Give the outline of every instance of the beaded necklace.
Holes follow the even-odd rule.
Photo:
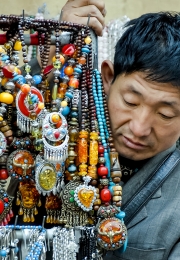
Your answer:
[[[17,29],[12,34],[13,43],[11,49],[6,45],[6,52],[1,51],[1,61],[5,61],[2,65],[2,79],[1,84],[5,90],[0,96],[2,117],[4,107],[8,107],[8,122],[12,123],[12,118],[16,118],[16,114],[11,112],[10,105],[17,109],[17,124],[15,128],[15,139],[13,133],[7,125],[6,116],[0,122],[0,129],[8,143],[9,147],[2,150],[2,157],[7,153],[3,150],[8,149],[7,170],[11,177],[20,180],[16,202],[19,207],[19,215],[23,215],[23,222],[35,222],[38,211],[38,207],[42,207],[41,197],[45,197],[46,223],[60,225],[66,228],[59,236],[71,228],[87,226],[91,228],[96,226],[93,236],[97,233],[97,241],[100,248],[107,250],[115,250],[126,244],[127,231],[123,221],[124,213],[120,210],[122,199],[122,189],[120,185],[121,173],[118,155],[114,147],[107,105],[100,74],[97,70],[93,70],[93,64],[92,41],[90,31],[88,27],[65,22],[60,22],[49,20],[39,20],[31,18],[22,19],[14,16],[3,16],[10,28],[16,22]],[[25,40],[24,31],[30,29],[37,31],[39,40],[42,69],[40,75],[31,75],[31,67],[28,63]],[[12,50],[21,41],[23,57],[25,76],[20,75],[17,65],[17,54]],[[49,58],[49,48],[51,40],[52,31],[55,31],[55,55],[52,60],[52,64],[47,66]],[[62,31],[70,33],[70,43],[61,46],[60,35]],[[53,86],[51,90],[47,78],[51,71],[53,75]],[[87,240],[87,246],[95,248],[95,241]],[[89,248],[89,258],[92,252]],[[1,224],[6,224],[4,219]]]

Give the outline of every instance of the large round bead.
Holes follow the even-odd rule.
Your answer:
[[[5,180],[9,177],[7,169],[0,169],[0,180]]]
[[[127,235],[127,231],[126,227],[122,221],[116,218],[108,218],[103,220],[98,224],[97,231],[97,241],[99,245],[103,248],[107,250],[115,250],[119,248],[125,243]]]
[[[105,202],[109,202],[111,199],[111,193],[109,189],[102,189],[100,195],[102,201]]]
[[[100,166],[100,168],[99,166],[97,172],[99,176],[104,176],[108,175],[108,168],[104,166]]]

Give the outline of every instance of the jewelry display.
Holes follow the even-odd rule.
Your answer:
[[[88,26],[53,20],[39,19],[31,17],[0,15],[0,27],[5,33],[6,42],[0,49],[0,80],[1,84],[0,103],[0,178],[1,182],[0,197],[0,221],[2,232],[0,258],[18,259],[16,253],[12,254],[12,243],[7,245],[7,234],[13,234],[13,230],[29,228],[28,251],[25,260],[46,259],[46,243],[47,237],[46,228],[53,228],[53,234],[51,239],[53,250],[52,259],[83,259],[90,260],[103,258],[103,253],[107,250],[114,250],[127,247],[127,230],[123,221],[125,213],[121,211],[122,195],[122,188],[119,184],[121,180],[121,170],[117,152],[114,146],[105,94],[100,73],[97,69],[97,50],[94,46],[94,39]],[[27,31],[35,32],[42,66],[40,71],[35,71],[29,60],[25,35]],[[3,182],[9,177],[17,183],[16,194],[14,201],[4,190]],[[13,215],[11,208],[16,204],[14,210],[18,209],[19,220],[27,224],[23,226],[6,226]],[[52,34],[54,37],[55,53],[50,65],[49,59]],[[68,34],[68,44],[60,40],[63,33]],[[41,228],[36,226],[39,217],[43,217],[44,223]],[[22,50],[23,66],[19,69],[19,60],[20,50]],[[12,240],[16,249],[18,241]]]

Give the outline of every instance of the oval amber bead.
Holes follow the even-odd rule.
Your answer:
[[[26,84],[23,84],[20,89],[21,89],[21,90],[24,94],[28,94],[30,91],[31,90],[30,85]]]
[[[14,50],[19,51],[22,49],[21,41],[16,41],[14,45]]]
[[[69,76],[71,76],[72,75],[74,70],[71,66],[67,66],[64,70],[64,73]]]
[[[86,64],[86,59],[84,57],[80,57],[78,60],[78,63],[83,65]]]
[[[0,102],[7,104],[12,104],[14,100],[13,94],[12,96],[11,94],[6,92],[2,92],[0,95]]]
[[[79,84],[79,80],[75,78],[71,78],[68,84],[70,87],[78,88]]]

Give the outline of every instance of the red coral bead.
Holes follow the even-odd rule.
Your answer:
[[[5,200],[3,201],[7,203],[9,200],[6,196],[3,200]]]
[[[62,49],[62,53],[65,55],[72,56],[74,54],[75,50],[75,45],[73,44],[68,44],[64,45]]]
[[[97,171],[98,175],[100,176],[104,176],[108,175],[108,168],[104,166],[102,166],[98,168]]]
[[[104,149],[103,145],[99,145],[98,148],[98,152],[99,154],[103,154],[104,153]]]
[[[111,199],[111,194],[109,189],[102,189],[100,193],[101,200],[104,202],[109,202]]]
[[[0,200],[0,214],[2,214],[4,210],[4,204],[2,200]]]
[[[44,69],[43,74],[45,75],[49,74],[52,70],[54,68],[53,65],[49,65]]]
[[[0,180],[6,180],[9,176],[8,175],[8,171],[5,169],[1,169],[0,172]]]

